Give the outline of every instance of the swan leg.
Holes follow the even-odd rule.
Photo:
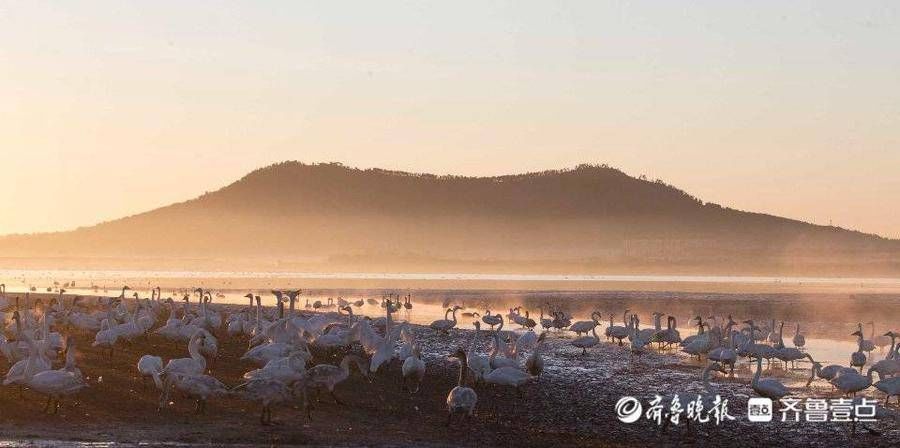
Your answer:
[[[331,390],[330,393],[331,396],[334,400],[336,404],[340,405],[344,405],[344,403],[338,399],[333,390]]]

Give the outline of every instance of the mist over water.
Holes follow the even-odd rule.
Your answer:
[[[380,300],[386,294],[411,295],[414,305],[412,310],[401,309],[394,318],[423,325],[444,317],[447,306],[459,304],[465,308],[457,314],[458,328],[473,329],[473,312],[505,315],[512,307],[521,306],[537,320],[546,303],[565,310],[577,320],[587,319],[592,311],[602,312],[602,328],[608,326],[610,314],[615,325],[622,325],[623,310],[629,309],[641,318],[641,328],[653,327],[651,313],[658,311],[677,318],[677,326],[683,337],[697,332],[691,320],[699,315],[709,322],[714,317],[721,323],[730,315],[738,322],[752,318],[758,326],[768,327],[775,318],[776,329],[785,320],[784,339],[789,346],[797,323],[806,337],[806,349],[818,362],[846,364],[851,353],[856,350],[856,340],[851,334],[861,322],[867,339],[895,328],[889,326],[900,319],[900,278],[842,278],[808,277],[631,275],[580,275],[373,273],[235,272],[114,270],[0,270],[0,281],[7,283],[9,295],[24,293],[33,287],[36,293],[44,293],[69,283],[66,294],[117,296],[120,286],[127,284],[143,297],[149,296],[151,287],[163,286],[163,297],[179,298],[181,294],[197,286],[215,290],[217,304],[247,306],[247,290],[262,296],[265,307],[275,305],[269,289],[290,287],[305,289],[297,306],[299,310],[314,310],[306,306],[317,301],[325,304],[340,297],[351,302],[361,298]],[[702,291],[707,285],[739,291],[756,287],[791,288],[792,292],[778,293]],[[367,281],[386,282],[397,287],[308,287],[324,281],[326,285]],[[374,317],[385,315],[381,305],[366,303],[361,307],[353,307],[354,313]],[[518,289],[479,289],[480,283],[493,281],[528,285]],[[870,356],[870,363],[882,359],[888,350],[876,349]],[[579,290],[545,289],[545,286],[579,285]],[[628,290],[614,289],[620,284],[638,284]],[[524,330],[508,323],[504,330],[520,332]],[[848,288],[872,294],[841,293]],[[803,292],[804,288],[823,290],[827,292]],[[405,282],[416,284],[415,288],[401,287]],[[672,288],[660,290],[659,285]]]

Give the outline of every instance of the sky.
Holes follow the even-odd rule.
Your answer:
[[[629,174],[661,179],[703,199],[729,206],[900,238],[900,3],[892,1],[727,1],[662,2],[544,1],[369,2],[231,1],[0,1],[0,234],[70,229],[147,210],[218,189],[259,167],[287,159],[446,174],[496,175],[575,166],[581,163],[606,163]]]

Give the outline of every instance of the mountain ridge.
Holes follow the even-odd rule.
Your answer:
[[[704,201],[663,182],[636,178],[604,165],[580,165],[571,169],[486,177],[421,174],[387,170],[350,168],[337,163],[311,164],[290,161],[259,168],[220,189],[189,200],[71,231],[0,236],[0,252],[13,257],[99,256],[152,256],[234,258],[249,257],[324,260],[410,256],[425,259],[549,261],[598,260],[595,264],[614,265],[668,262],[702,265],[733,262],[738,270],[742,258],[759,257],[779,262],[818,258],[845,265],[859,261],[885,263],[890,273],[899,263],[900,241],[866,233],[765,214],[737,210]]]

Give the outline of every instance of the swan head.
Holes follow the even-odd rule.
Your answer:
[[[891,331],[889,331],[882,336],[892,337],[894,337],[897,335]]]
[[[717,362],[713,362],[706,368],[711,371],[714,370],[724,374],[727,374],[728,372],[723,365]]]
[[[856,336],[861,337],[863,336],[861,332],[862,331],[856,331],[851,334],[852,336]]]
[[[466,355],[467,357],[465,350],[462,348],[458,348],[455,352],[449,355],[449,358],[456,359],[460,361],[466,361]]]

